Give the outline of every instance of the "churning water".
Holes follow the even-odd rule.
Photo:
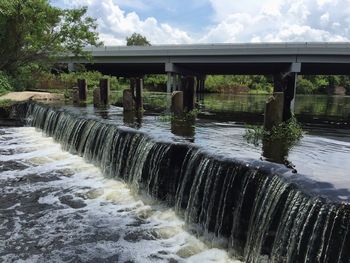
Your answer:
[[[99,168],[87,162],[82,158],[62,150],[60,145],[50,138],[30,127],[0,129],[0,262],[214,262],[235,262],[225,251],[209,247],[184,230],[184,222],[176,216],[174,210],[148,198],[141,199],[133,194],[129,187],[121,181],[104,178]]]

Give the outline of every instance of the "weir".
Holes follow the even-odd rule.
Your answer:
[[[83,157],[101,168],[105,176],[124,180],[133,188],[165,202],[176,209],[177,213],[183,216],[188,224],[195,226],[199,234],[204,234],[221,240],[221,244],[235,256],[250,262],[348,262],[350,257],[350,209],[348,204],[335,201],[308,191],[293,182],[289,170],[281,166],[262,161],[240,160],[211,154],[191,144],[177,143],[157,140],[147,134],[129,128],[121,127],[96,119],[79,116],[64,110],[29,102],[26,114],[28,124],[42,130],[46,135],[51,136],[60,143],[65,150]]]

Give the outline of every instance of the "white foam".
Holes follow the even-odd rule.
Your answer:
[[[52,138],[45,137],[33,128],[25,127],[19,128],[6,129],[6,140],[0,140],[0,147],[15,151],[13,155],[0,155],[0,161],[14,160],[27,164],[27,168],[17,170],[0,172],[0,180],[11,180],[36,174],[50,178],[52,176],[53,180],[30,183],[22,183],[15,187],[5,190],[9,192],[24,193],[38,192],[43,195],[37,199],[38,204],[56,207],[46,211],[39,218],[26,222],[16,218],[16,225],[7,242],[19,242],[19,246],[23,245],[20,240],[24,236],[35,237],[42,254],[27,256],[23,262],[42,262],[46,260],[45,256],[48,252],[50,261],[61,262],[63,257],[67,255],[76,256],[76,250],[80,251],[79,260],[90,260],[94,258],[104,258],[119,254],[119,261],[133,260],[135,262],[166,262],[170,259],[174,259],[180,262],[239,262],[231,258],[226,251],[215,248],[210,248],[198,239],[184,230],[184,221],[177,216],[173,210],[154,201],[146,204],[130,190],[126,184],[121,181],[103,178],[100,169],[88,163],[82,158],[62,151],[60,145],[54,142]],[[114,233],[121,238],[84,242],[89,236],[97,231],[104,231],[106,235]],[[74,209],[61,200],[70,196],[75,200],[85,203],[85,206]],[[2,257],[3,262],[20,261],[20,254],[9,254]],[[131,233],[150,234],[150,239],[139,238],[137,234],[134,241]],[[62,242],[64,248],[54,248],[57,242]],[[80,239],[84,240],[80,244],[70,245]],[[69,175],[65,176],[61,171],[69,171]]]

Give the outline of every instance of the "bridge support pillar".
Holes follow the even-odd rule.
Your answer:
[[[173,73],[169,72],[167,74],[167,93],[169,93],[170,94],[173,90],[173,84],[174,80],[173,77]]]
[[[68,72],[70,73],[75,71],[75,67],[73,62],[69,62],[67,65]]]
[[[138,77],[137,79],[136,77],[135,95],[135,109],[138,111],[142,111],[143,109],[143,95],[142,97],[143,89],[143,79],[142,77]]]
[[[99,86],[99,94],[100,104],[103,105],[108,105],[109,103],[110,88],[110,84],[109,79],[100,79]]]
[[[204,91],[205,86],[205,82],[206,76],[197,76],[196,79],[196,92],[199,93],[203,93]]]
[[[187,76],[183,78],[182,79],[182,84],[183,98],[183,102],[185,111],[190,111],[194,109],[195,105],[195,78],[192,76]]]
[[[287,121],[291,118],[294,111],[294,103],[296,91],[296,87],[297,73],[293,72],[286,74],[280,74],[274,75],[274,92],[283,92],[284,94],[283,115],[282,113],[283,121]]]
[[[86,79],[78,79],[78,84],[77,82],[78,86],[79,101],[86,101],[87,99],[87,83]]]

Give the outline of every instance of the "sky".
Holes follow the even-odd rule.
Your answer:
[[[125,38],[135,32],[142,34],[154,45],[167,44],[220,43],[278,42],[343,42],[350,41],[350,0],[50,0],[53,5],[63,8],[71,8],[87,6],[89,15],[97,19],[100,38],[106,45],[125,45]]]

